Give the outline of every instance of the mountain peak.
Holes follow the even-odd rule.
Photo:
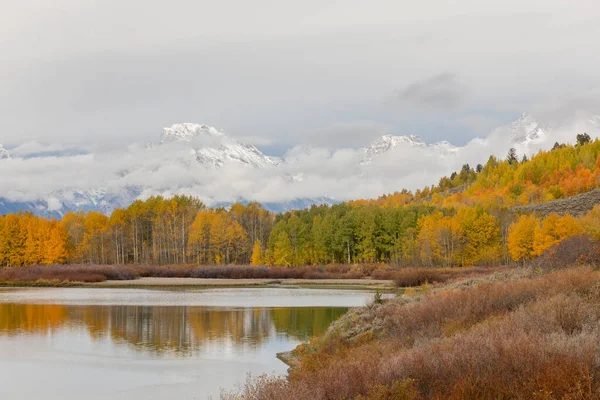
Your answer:
[[[5,159],[9,159],[11,158],[10,153],[6,150],[2,144],[0,144],[0,160]]]
[[[366,150],[367,154],[380,154],[393,148],[403,145],[408,145],[412,147],[421,147],[425,146],[425,142],[417,135],[400,136],[388,135],[383,135],[371,143],[371,144]]]
[[[250,167],[259,168],[266,168],[279,165],[281,160],[277,158],[268,156],[263,153],[253,145],[241,142],[208,125],[191,123],[179,123],[167,128],[163,128],[163,132],[160,142],[162,144],[176,142],[184,142],[186,146],[190,148],[191,153],[198,162],[202,165],[209,168],[216,168],[224,166],[228,162],[236,162]]]
[[[372,142],[365,150],[366,156],[361,164],[366,165],[371,163],[374,157],[376,157],[393,149],[404,146],[407,147],[415,148],[431,149],[443,155],[450,154],[455,154],[460,148],[453,145],[446,141],[442,141],[429,144],[425,143],[419,135],[405,135],[401,136],[389,135],[384,135]]]
[[[520,144],[527,144],[537,140],[546,135],[547,131],[539,125],[539,124],[530,114],[523,113],[519,118],[510,124],[511,134],[510,139],[511,143]]]
[[[224,137],[225,134],[213,127],[204,124],[186,123],[177,123],[179,124],[174,124],[170,127],[163,128],[163,133],[161,137],[161,142],[178,140],[183,141],[190,141],[195,137],[201,136],[216,137]]]

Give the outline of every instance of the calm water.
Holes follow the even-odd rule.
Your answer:
[[[248,373],[255,375],[266,373],[285,374],[287,366],[276,358],[276,353],[289,350],[312,336],[319,335],[349,307],[365,305],[374,294],[364,291],[317,289],[230,289],[178,290],[36,288],[30,289],[0,289],[0,399],[203,399],[211,395],[217,399],[221,388],[229,389],[244,381]]]

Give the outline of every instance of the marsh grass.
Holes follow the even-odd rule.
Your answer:
[[[468,286],[451,286],[446,290],[434,290],[417,300],[400,298],[385,302],[381,306],[348,313],[332,327],[326,336],[315,340],[298,351],[299,366],[293,369],[288,379],[264,378],[251,380],[236,393],[223,394],[223,398],[262,399],[444,399],[600,399],[600,279],[597,272],[587,266],[540,274],[518,275],[496,280],[492,279]],[[344,334],[353,329],[354,335]]]
[[[142,277],[184,278],[227,279],[353,279],[362,279],[366,278],[392,280],[398,278],[402,284],[419,286],[425,281],[433,282],[444,281],[459,277],[487,274],[494,272],[494,268],[466,268],[461,271],[457,269],[433,269],[421,272],[417,269],[393,269],[383,264],[365,264],[349,265],[341,264],[322,266],[309,266],[289,268],[241,265],[211,266],[179,265],[102,265],[80,264],[78,265],[39,265],[20,267],[6,267],[0,269],[0,283],[6,284],[13,283],[28,283],[40,281],[51,282],[101,282],[107,280],[132,280]]]

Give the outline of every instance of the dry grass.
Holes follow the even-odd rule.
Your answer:
[[[312,266],[289,268],[239,265],[215,266],[167,265],[163,266],[141,265],[111,266],[82,264],[84,265],[58,265],[0,268],[0,283],[9,284],[40,282],[101,282],[107,280],[131,280],[143,277],[178,278],[231,279],[364,279],[381,275],[390,270],[389,266],[378,264]]]
[[[375,279],[379,279],[394,280],[397,287],[413,287],[422,285],[426,283],[444,283],[452,280],[468,278],[472,278],[480,276],[492,274],[497,272],[509,270],[507,267],[458,267],[456,268],[405,268],[397,270],[391,269],[380,269],[373,271],[371,276]]]
[[[490,399],[600,399],[600,279],[597,272],[586,266],[543,274],[507,276],[503,279],[491,279],[469,286],[457,286],[445,291],[432,291],[418,299],[396,299],[376,307],[366,308],[357,313],[349,313],[333,326],[326,337],[297,350],[301,365],[294,369],[287,380],[265,377],[251,381],[237,393],[224,394],[222,398],[265,399],[293,398],[298,399]],[[343,335],[347,328],[362,324],[372,329],[355,330],[356,335]]]
[[[51,265],[47,266],[12,267],[0,269],[0,282],[5,283],[55,282],[100,282],[108,279],[115,280],[129,280],[136,279],[138,275],[136,271],[130,267],[116,266],[82,265]]]
[[[600,267],[600,242],[592,240],[591,236],[585,235],[579,235],[565,239],[558,244],[548,249],[544,254],[533,261],[532,264],[535,268],[540,268],[546,271],[554,270],[564,268],[576,264],[583,264],[596,267]]]

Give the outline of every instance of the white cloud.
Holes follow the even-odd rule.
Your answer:
[[[490,154],[503,158],[508,150],[511,131],[509,126],[503,126],[482,137],[472,140],[455,155],[441,155],[426,148],[401,146],[375,157],[369,165],[360,165],[365,156],[364,149],[347,148],[334,150],[307,146],[296,146],[285,154],[285,162],[278,167],[255,169],[233,161],[227,162],[220,168],[205,168],[196,161],[187,142],[175,142],[156,145],[148,149],[141,145],[126,146],[119,150],[101,151],[83,155],[47,156],[27,158],[18,157],[0,162],[0,193],[9,200],[22,201],[46,199],[49,210],[59,210],[64,202],[77,201],[78,192],[69,191],[75,188],[85,192],[98,189],[128,201],[126,187],[141,187],[140,199],[156,194],[169,195],[178,193],[198,196],[209,205],[243,199],[264,202],[282,202],[302,198],[314,198],[326,196],[339,200],[374,197],[406,188],[412,190],[437,183],[440,177],[460,169],[463,164],[485,163]],[[538,141],[526,145],[516,145],[518,153],[534,154],[539,148],[549,149],[554,142],[573,142],[576,134],[584,130],[592,135],[600,134],[600,119],[583,118],[577,117],[549,127],[549,134]]]
[[[461,126],[458,117],[479,112],[495,118],[533,109],[553,97],[565,98],[599,85],[600,53],[593,51],[600,33],[598,1],[529,0],[492,2],[462,0],[450,3],[430,0],[422,2],[381,0],[367,4],[363,1],[308,0],[301,2],[252,1],[188,1],[156,2],[128,1],[126,6],[113,0],[99,2],[25,0],[4,5],[0,18],[0,52],[5,56],[0,68],[0,143],[14,146],[30,140],[70,145],[147,140],[158,127],[189,120],[220,126],[252,136],[255,144],[277,143],[296,144],[305,142],[306,134],[327,127],[371,121],[388,125],[397,133],[406,127],[428,139],[432,134],[443,110],[456,132]],[[324,134],[322,146],[333,148],[357,145],[354,134],[341,135]],[[382,99],[402,87],[407,107],[386,107]],[[456,140],[463,143],[473,136],[469,131]],[[455,77],[439,81],[448,70]],[[463,86],[470,88],[466,97]]]
[[[493,128],[530,109],[551,127],[553,137],[518,151],[522,152],[568,140],[578,133],[592,129],[577,113],[599,114],[598,93],[589,90],[600,86],[600,52],[594,51],[600,32],[600,6],[596,0],[509,0],[501,2],[462,0],[454,2],[418,1],[307,0],[300,2],[257,0],[143,2],[139,0],[90,2],[71,0],[25,0],[4,5],[0,18],[0,51],[5,57],[0,66],[0,142],[9,146],[14,159],[0,163],[0,195],[16,200],[47,199],[49,193],[71,187],[119,192],[125,185],[143,186],[142,197],[157,193],[190,192],[210,202],[227,201],[242,197],[271,202],[326,195],[340,200],[375,196],[404,188],[414,189],[437,182],[440,176],[460,168],[461,164],[484,162],[490,153],[504,157],[508,130]],[[144,143],[160,135],[160,127],[183,121],[195,121],[227,128],[237,139],[286,152],[287,163],[276,169],[259,172],[231,163],[218,170],[199,168],[188,149],[175,146],[160,146],[146,151]],[[456,158],[435,158],[417,149],[396,149],[363,168],[360,148],[384,133],[419,134],[427,141],[446,139],[467,145]],[[393,90],[402,101],[385,102]],[[65,192],[65,200],[77,201],[77,194]]]
[[[63,206],[62,202],[58,199],[54,197],[51,197],[47,199],[47,209],[50,211],[59,211],[61,210]]]

